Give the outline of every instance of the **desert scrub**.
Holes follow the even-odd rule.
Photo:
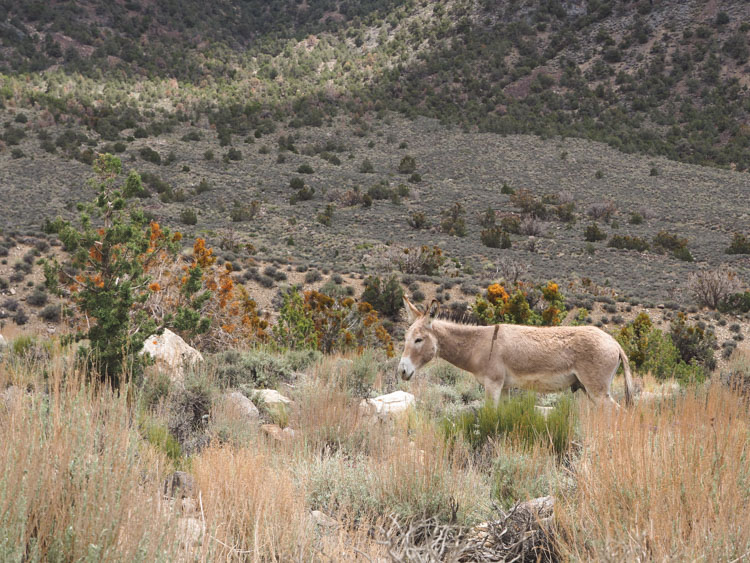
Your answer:
[[[125,559],[171,560],[178,557],[172,519],[162,516],[152,500],[158,496],[160,480],[154,466],[168,467],[167,457],[141,440],[133,427],[125,392],[120,395],[86,388],[73,371],[63,380],[62,369],[51,367],[46,373],[56,390],[54,400],[40,394],[25,396],[10,412],[0,408],[0,423],[3,428],[3,447],[0,451],[0,466],[5,468],[0,489],[0,559],[7,561],[53,561]],[[29,369],[24,375],[33,379],[36,375]]]
[[[418,427],[413,432],[413,443],[400,433],[392,440],[387,440],[370,455],[348,456],[339,454],[321,457],[319,463],[300,469],[306,472],[305,479],[309,484],[307,501],[310,507],[329,513],[345,515],[347,522],[363,524],[372,523],[387,515],[392,515],[401,520],[433,517],[444,524],[454,520],[454,501],[458,506],[454,524],[470,525],[487,516],[490,492],[486,478],[465,464],[463,456],[451,455],[438,436],[428,428]]]
[[[376,276],[368,276],[365,280],[365,287],[360,299],[363,302],[369,303],[377,311],[382,314],[392,318],[396,318],[403,307],[403,301],[404,293],[395,273],[388,278],[382,279]]]
[[[454,236],[463,237],[467,235],[465,220],[465,210],[460,202],[456,202],[450,207],[441,212],[442,219],[440,224],[442,232]]]
[[[741,233],[734,233],[733,238],[731,242],[729,247],[724,251],[728,254],[750,254],[750,239]]]
[[[559,477],[555,458],[539,448],[526,449],[514,447],[510,445],[500,445],[495,453],[491,472],[492,494],[493,499],[497,501],[503,509],[509,510],[515,503],[554,494]]]
[[[649,373],[657,379],[662,380],[672,378],[684,385],[695,382],[701,382],[706,378],[709,367],[700,363],[697,355],[688,358],[688,363],[684,360],[672,337],[655,328],[648,314],[640,313],[638,317],[613,334],[626,353],[634,369],[643,373]],[[678,338],[684,340],[683,346],[686,350],[699,349],[705,356],[709,356],[704,348],[696,343],[695,326],[689,336],[683,333],[688,329],[683,322],[678,324],[675,329]],[[705,343],[705,339],[699,339],[698,343]],[[711,360],[713,355],[711,350]]]
[[[750,513],[746,510],[750,497],[750,466],[747,462],[747,429],[736,421],[748,419],[748,404],[721,384],[706,388],[696,387],[662,402],[641,402],[632,409],[610,412],[583,404],[580,423],[582,436],[586,436],[576,469],[576,487],[560,495],[555,508],[555,518],[560,530],[558,547],[564,560],[602,560],[617,554],[617,559],[680,560],[740,560],[750,549]]]
[[[232,388],[244,385],[255,388],[274,388],[282,381],[292,381],[297,367],[301,363],[289,361],[288,355],[274,353],[267,348],[260,347],[243,351],[231,350],[215,354],[211,359],[211,363],[214,365],[216,381],[222,387]],[[305,354],[301,350],[299,354]]]
[[[634,250],[641,252],[647,251],[650,247],[649,243],[644,239],[636,236],[622,235],[613,235],[610,239],[607,246],[609,247],[621,249]]]
[[[593,222],[584,229],[584,240],[591,242],[596,242],[607,239],[607,235],[600,228],[597,223]]]
[[[463,413],[452,419],[447,418],[442,421],[441,426],[445,438],[449,443],[455,441],[459,436],[475,450],[481,449],[492,439],[506,437],[528,447],[538,444],[547,446],[551,452],[559,456],[567,452],[574,434],[575,416],[572,397],[565,395],[561,398],[546,418],[536,408],[536,396],[532,393],[526,393],[521,395],[502,400],[496,406],[488,402],[476,412]]]

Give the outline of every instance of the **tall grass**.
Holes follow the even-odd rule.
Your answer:
[[[575,419],[572,399],[565,394],[546,417],[536,408],[536,396],[532,393],[526,393],[521,395],[502,400],[496,406],[489,402],[474,412],[464,412],[455,417],[444,419],[442,423],[443,433],[450,442],[460,436],[475,449],[482,447],[491,439],[506,437],[517,440],[528,446],[538,443],[547,445],[556,455],[562,455],[568,450],[573,434]]]
[[[731,561],[747,558],[750,551],[750,435],[748,428],[748,407],[739,396],[720,384],[707,388],[695,388],[665,401],[641,403],[632,409],[615,412],[584,406],[581,422],[584,450],[576,468],[576,488],[562,497],[556,508],[563,554],[575,560]]]
[[[59,369],[46,370],[45,379],[39,374],[30,379],[32,367],[23,368],[17,362],[0,364],[0,390],[12,381],[35,386],[38,392],[23,396],[5,408],[0,403],[0,426],[2,434],[0,453],[0,561],[64,561],[85,560],[108,561],[174,559],[178,553],[171,520],[159,494],[159,468],[167,465],[166,460],[140,440],[132,425],[126,398],[85,385],[85,373],[74,370],[65,374]]]

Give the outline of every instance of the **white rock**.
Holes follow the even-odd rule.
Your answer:
[[[266,405],[286,404],[290,404],[293,402],[291,400],[278,392],[279,391],[268,389],[257,389],[252,392],[260,397]]]
[[[414,395],[403,391],[395,391],[395,392],[374,398],[363,400],[360,404],[360,410],[368,414],[386,415],[400,413],[410,408],[416,402]]]
[[[161,335],[151,335],[145,342],[140,354],[148,354],[154,358],[157,368],[164,370],[174,382],[183,382],[186,368],[203,361],[203,357],[198,351],[191,347],[179,336],[166,328]]]
[[[0,333],[0,349],[6,348],[8,345],[8,344],[4,337]]]
[[[236,415],[249,423],[257,423],[260,416],[259,410],[254,403],[239,391],[234,391],[226,395],[225,404],[229,412]]]

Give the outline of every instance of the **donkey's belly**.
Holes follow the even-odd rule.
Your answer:
[[[575,374],[571,373],[549,374],[550,373],[514,375],[507,373],[505,380],[505,385],[512,387],[546,393],[547,392],[557,392],[569,389],[577,379]]]

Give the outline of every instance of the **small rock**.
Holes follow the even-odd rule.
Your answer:
[[[226,395],[225,404],[229,411],[249,423],[257,423],[260,416],[259,410],[254,403],[239,391],[234,391]]]
[[[313,510],[311,513],[311,518],[315,524],[321,527],[326,528],[334,528],[339,525],[338,521],[330,516],[321,511],[317,510]]]
[[[4,337],[0,333],[0,350],[4,348],[7,348],[8,344]]]
[[[176,471],[164,480],[163,487],[164,495],[174,498],[194,497],[196,487],[194,477],[188,473],[181,471]]]
[[[257,389],[252,392],[260,397],[266,405],[286,404],[290,404],[293,402],[291,400],[283,395],[281,395],[278,391],[269,389]]]
[[[10,295],[16,295],[16,290],[13,288],[11,288],[10,291]]]
[[[416,403],[414,395],[403,391],[395,391],[395,392],[370,399],[363,400],[359,407],[361,411],[367,414],[374,414],[384,416],[403,412]]]

